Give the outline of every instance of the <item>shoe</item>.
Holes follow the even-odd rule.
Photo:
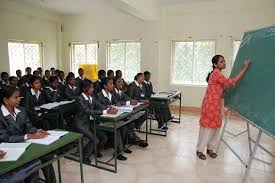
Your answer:
[[[91,160],[88,158],[84,158],[83,163],[86,164],[91,164]]]
[[[128,149],[127,148],[124,152],[128,154],[131,154],[132,152],[132,151]]]
[[[140,141],[138,145],[139,145],[139,146],[144,148],[148,146],[148,145],[149,144],[144,141]]]
[[[122,161],[126,161],[128,159],[126,157],[122,155],[118,155],[117,158],[117,159]]]
[[[99,152],[97,152],[97,158],[100,158],[104,156]]]

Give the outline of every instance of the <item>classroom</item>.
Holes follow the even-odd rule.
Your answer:
[[[0,0],[0,183],[110,183],[218,183],[275,183],[275,84],[273,80],[275,73],[275,0],[64,0]]]

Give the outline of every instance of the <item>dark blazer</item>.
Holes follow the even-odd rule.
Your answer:
[[[64,90],[64,99],[67,100],[71,100],[75,99],[80,95],[80,91],[79,88],[75,88],[75,90],[71,89],[68,85],[65,85]]]
[[[95,97],[96,103],[96,109],[98,110],[102,110],[102,111],[107,109],[109,107],[107,106],[114,105],[117,103],[117,102],[114,96],[112,94],[112,101],[111,101],[106,97],[103,95],[102,91],[98,93],[97,93]]]
[[[84,78],[82,79],[79,77],[77,77],[76,80],[76,86],[79,87],[81,82],[82,82]]]
[[[86,130],[90,129],[91,122],[90,121],[90,116],[100,115],[102,114],[102,110],[96,110],[96,101],[93,97],[92,103],[89,102],[89,100],[85,100],[85,99],[82,94],[76,99],[76,112],[74,116],[73,123],[73,127],[74,127],[81,130]]]
[[[46,103],[59,102],[63,100],[63,94],[61,90],[60,92],[60,89],[55,90],[57,91],[53,91],[49,88],[45,88],[44,91],[45,91],[45,95]]]
[[[115,99],[116,103],[120,103],[121,105],[125,105],[127,101],[130,101],[131,100],[129,96],[123,91],[121,93],[117,93],[115,89],[112,91],[112,97],[114,97],[114,101]]]
[[[50,81],[46,79],[45,78],[44,76],[43,79],[42,78],[41,83],[43,88],[50,86]]]
[[[25,84],[21,85],[19,88],[20,92],[20,96],[25,98],[26,93],[29,89],[30,91],[30,87]]]
[[[10,85],[4,84],[2,83],[2,79],[0,82],[0,88],[4,88],[5,87]]]
[[[94,95],[95,95],[100,92],[101,92],[103,88],[102,89],[102,85],[100,81],[98,80],[94,82]]]
[[[18,113],[15,121],[11,115],[5,116],[3,114],[1,109],[0,112],[0,141],[5,142],[11,143],[22,142],[24,141],[24,135],[29,133],[33,133],[37,131],[38,129],[32,126],[28,116],[27,113],[24,108],[20,107],[17,108],[22,112],[20,112]]]
[[[37,99],[35,95],[32,95],[30,88],[26,93],[24,100],[24,106],[27,112],[29,117],[30,117],[31,121],[36,120],[40,117],[38,115],[41,110],[35,110],[35,107],[38,107],[46,103],[46,98],[45,93],[42,89],[40,92],[41,92],[38,99]]]
[[[129,85],[128,86],[127,93],[128,95],[131,99],[141,101],[139,100],[145,99],[145,90],[143,85],[142,84],[142,88],[141,88],[134,83],[136,82],[133,82]]]
[[[145,92],[145,96],[148,100],[150,98],[153,93],[154,95],[153,86],[151,82],[147,83],[144,82],[143,84]]]

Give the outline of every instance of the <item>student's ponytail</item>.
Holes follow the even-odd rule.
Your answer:
[[[215,68],[215,64],[217,64],[219,60],[220,57],[224,57],[221,55],[215,55],[212,59],[212,68],[213,68],[211,72],[209,72],[207,78],[206,76],[206,80],[207,84],[210,78],[210,76],[216,67]]]

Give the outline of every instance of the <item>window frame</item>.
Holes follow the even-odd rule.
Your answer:
[[[142,71],[141,70],[141,55],[142,47],[142,43],[141,39],[137,39],[139,40],[117,40],[107,41],[106,44],[106,72],[111,69],[109,68],[110,64],[110,53],[111,55],[110,49],[110,45],[113,43],[124,43],[125,45],[125,50],[124,48],[125,54],[125,61],[124,59],[125,68],[127,68],[126,51],[126,44],[129,43],[138,43],[140,44],[139,59],[140,57],[139,62],[139,66],[138,70],[139,70],[138,72]],[[129,81],[124,78],[126,83],[128,83],[134,81],[134,79],[133,79]],[[121,70],[123,74],[124,76],[125,74],[125,70]],[[115,70],[114,71],[115,73]]]
[[[45,52],[44,47],[44,43],[41,41],[37,41],[21,40],[13,39],[9,39],[8,42],[8,45],[10,44],[9,43],[20,43],[24,45],[25,44],[38,44],[39,46],[39,50],[40,64],[40,68],[41,66],[43,70],[44,68],[44,57],[45,59],[44,54]],[[12,76],[12,73],[10,61],[9,46],[8,47],[8,51],[9,63],[9,71]],[[24,66],[25,64],[25,47],[23,47],[24,49],[23,48],[24,56]],[[25,69],[21,71],[23,72],[21,73],[24,73]],[[28,67],[30,66],[25,66],[25,68]]]
[[[97,45],[96,50],[96,63],[94,63],[98,65],[98,53],[99,45],[99,41],[92,40],[94,41],[75,41],[68,44],[70,44],[69,48],[70,46],[70,71],[73,72],[73,66],[74,50],[75,50],[74,46],[77,45],[85,45],[85,56],[86,64],[90,64],[88,63],[87,62],[87,44],[95,44]],[[76,69],[76,71],[76,76],[78,73]],[[92,62],[91,64],[93,64]]]
[[[181,39],[174,39],[176,40],[172,40],[171,51],[171,64],[170,73],[171,71],[170,78],[170,85],[179,86],[183,86],[200,87],[205,87],[207,86],[207,82],[206,84],[198,84],[194,83],[190,84],[182,83],[176,83],[173,81],[174,77],[174,68],[175,60],[174,62],[175,54],[175,43],[180,42],[194,42],[192,43],[199,42],[214,42],[214,53],[213,57],[216,53],[217,47],[217,40],[215,39]],[[192,64],[192,78],[194,78],[194,59],[193,59]],[[193,50],[193,58],[194,58],[194,49]],[[194,44],[193,47],[194,48]]]
[[[234,57],[235,51],[235,42],[238,42],[239,41],[241,45],[242,39],[239,39],[235,38],[237,39],[232,39],[231,43],[232,45],[232,57],[231,64],[231,68],[232,70],[235,60],[236,57]],[[236,55],[237,57],[237,52]]]

